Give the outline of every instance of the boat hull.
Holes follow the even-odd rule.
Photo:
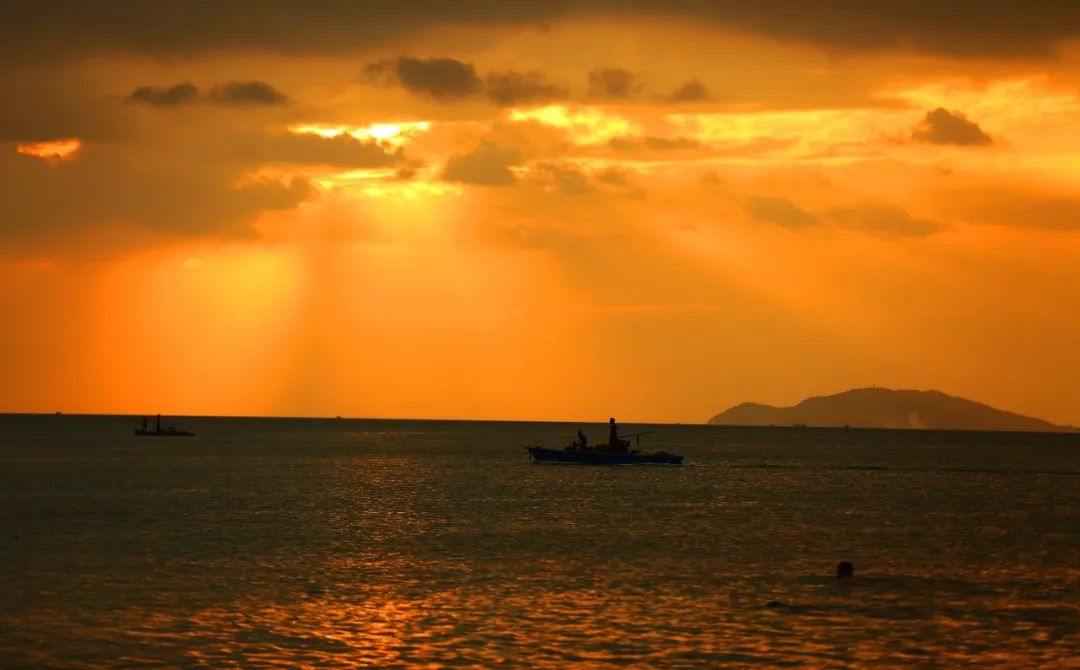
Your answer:
[[[191,437],[195,435],[189,431],[173,430],[174,431],[164,430],[160,431],[135,429],[133,433],[137,436],[170,437]]]
[[[598,465],[657,464],[665,464],[678,465],[683,463],[683,456],[663,452],[651,453],[615,453],[592,451],[575,451],[551,449],[543,447],[527,447],[528,451],[532,460],[539,463],[566,463]]]

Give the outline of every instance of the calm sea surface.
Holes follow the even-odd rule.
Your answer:
[[[600,467],[530,464],[522,447],[539,440],[554,446],[570,441],[577,424],[325,420],[185,419],[197,438],[136,438],[134,418],[0,415],[0,664],[4,667],[442,666],[597,667],[708,667],[759,664],[823,666],[1080,666],[1080,436],[927,432],[654,426],[649,447],[683,453],[691,465]],[[838,560],[853,561],[857,579],[840,586],[832,576]],[[585,426],[594,442],[605,436],[605,426]]]

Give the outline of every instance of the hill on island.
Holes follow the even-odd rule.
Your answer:
[[[748,402],[737,405],[710,419],[709,424],[755,426],[785,426],[800,425],[825,427],[938,429],[1012,431],[1056,431],[1064,429],[1043,420],[996,409],[987,405],[937,391],[895,390],[875,387],[849,390],[834,395],[811,397],[791,407],[778,407]]]

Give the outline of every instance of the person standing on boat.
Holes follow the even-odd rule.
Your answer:
[[[577,443],[578,449],[582,451],[586,450],[587,446],[587,438],[583,432],[579,429],[577,432]]]
[[[615,418],[609,418],[609,451],[615,452],[619,450],[620,445],[620,441],[618,437],[618,427]]]

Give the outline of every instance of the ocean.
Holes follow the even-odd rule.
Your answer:
[[[582,427],[594,443],[605,438],[607,426],[555,423],[187,418],[175,422],[198,433],[194,438],[136,438],[137,417],[0,416],[0,665],[6,668],[195,667],[735,667],[747,665],[829,667],[1080,667],[1080,435],[626,425],[624,432],[653,431],[640,448],[684,454],[687,466],[593,466],[530,464],[523,446],[567,444]],[[834,570],[841,559],[855,564],[855,579],[838,583]]]

